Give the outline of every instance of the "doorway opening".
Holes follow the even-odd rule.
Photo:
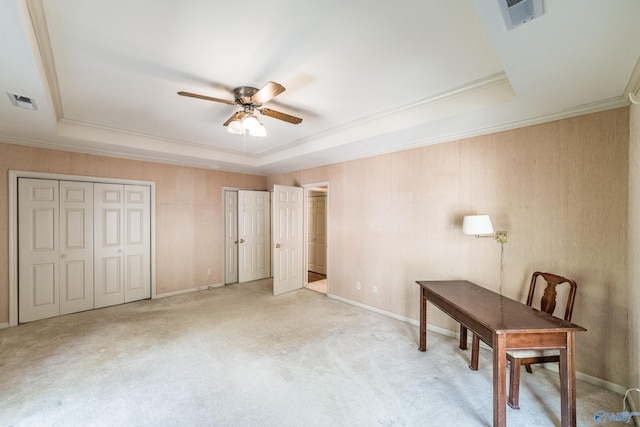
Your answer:
[[[224,201],[225,234],[224,243],[224,284],[242,283],[271,277],[271,260],[270,193],[266,191],[223,189]]]
[[[305,189],[307,212],[306,233],[305,233],[307,253],[307,273],[306,288],[324,294],[328,294],[328,282],[327,253],[328,243],[327,234],[328,202],[329,187],[327,183],[305,184]]]
[[[281,289],[276,293],[275,276],[279,283],[288,278],[296,281],[295,286],[286,288],[285,292],[304,287],[326,295],[329,291],[328,264],[328,230],[329,182],[303,185],[300,192],[283,196],[283,194],[294,190],[296,187],[275,186],[280,189],[278,199],[272,202],[273,220],[269,233],[272,237],[272,247],[275,252],[271,253],[271,275],[274,279],[274,295],[279,294]],[[243,190],[224,188],[224,201],[225,231],[223,269],[224,284],[242,283],[239,273],[242,268],[239,246],[245,244],[247,240],[239,231],[243,217],[240,199]],[[285,243],[281,240],[291,233],[301,237],[294,251],[292,251],[289,242]],[[287,208],[278,204],[285,199],[291,201],[298,200],[299,205]],[[303,224],[298,231],[293,232],[288,225]],[[294,211],[301,213],[297,220],[290,218]],[[280,257],[287,251],[292,253],[285,259]],[[302,215],[302,210],[306,211],[306,221]],[[269,258],[266,253],[264,259]]]

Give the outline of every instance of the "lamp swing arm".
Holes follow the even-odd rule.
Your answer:
[[[507,241],[507,232],[505,231],[496,231],[495,234],[489,234],[485,235],[475,234],[474,236],[477,238],[492,238],[498,242],[499,243],[506,243]]]

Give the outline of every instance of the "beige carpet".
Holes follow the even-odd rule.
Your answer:
[[[489,350],[481,349],[480,370],[474,373],[467,368],[469,353],[458,350],[454,339],[429,332],[427,353],[418,352],[418,327],[330,299],[321,294],[304,289],[276,297],[271,295],[271,281],[259,281],[161,299],[134,303],[30,323],[0,331],[0,426],[271,426],[488,426],[492,424],[492,386]],[[536,368],[533,375],[523,373],[519,411],[507,409],[508,426],[559,426],[559,380],[554,372]],[[577,388],[578,425],[593,425],[596,410],[619,412],[622,407],[622,396],[578,381]]]

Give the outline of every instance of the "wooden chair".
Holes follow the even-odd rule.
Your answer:
[[[547,283],[540,302],[540,310],[553,315],[556,305],[557,292],[556,287],[561,284],[566,283],[569,288],[567,293],[566,302],[566,306],[564,312],[564,320],[570,322],[571,320],[577,286],[575,281],[550,273],[535,272],[532,276],[529,292],[527,300],[527,305],[532,306],[533,300],[536,293],[536,285],[539,277],[542,277]],[[510,371],[509,391],[508,404],[514,409],[519,409],[519,395],[520,367],[524,364],[528,373],[532,373],[531,364],[559,362],[559,350],[523,350],[518,351],[507,352],[507,358],[511,366]],[[473,333],[472,346],[472,353],[470,367],[473,370],[478,370],[479,338]]]

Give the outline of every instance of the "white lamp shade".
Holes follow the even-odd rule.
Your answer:
[[[254,116],[253,115],[249,115],[244,118],[242,122],[242,126],[245,130],[249,130],[250,131],[255,128],[256,128],[262,125],[261,124],[258,119]]]
[[[263,125],[259,125],[254,127],[249,130],[249,134],[252,136],[261,137],[265,137],[267,133],[265,128]]]
[[[245,131],[243,127],[242,126],[242,122],[238,120],[233,120],[228,124],[227,129],[228,132],[234,134],[243,134]]]
[[[494,233],[494,231],[489,215],[472,215],[470,216],[464,216],[463,223],[463,233],[470,235],[489,235]]]

